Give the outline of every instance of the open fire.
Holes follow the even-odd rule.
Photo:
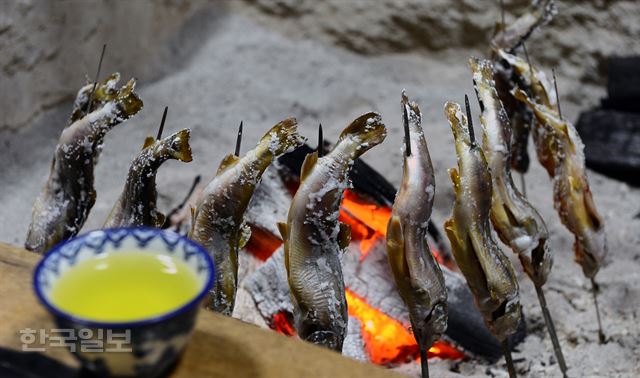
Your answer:
[[[346,293],[349,315],[359,320],[366,354],[371,362],[381,365],[395,365],[412,361],[419,361],[419,350],[418,345],[410,329],[410,324],[405,324],[371,305],[367,303],[366,299],[347,288]],[[377,243],[384,243],[388,221],[391,215],[391,209],[366,200],[353,191],[347,189],[344,193],[339,218],[343,222],[351,226],[352,234],[352,243],[359,243],[360,262],[362,262]],[[264,262],[282,245],[282,241],[278,236],[258,227],[252,227],[252,235],[245,249]],[[467,356],[448,342],[439,340],[428,351],[428,358],[436,357],[444,359],[462,359]],[[270,324],[271,328],[284,335],[293,336],[295,332],[290,314],[281,311],[274,314]],[[437,251],[432,250],[437,259],[441,262]]]

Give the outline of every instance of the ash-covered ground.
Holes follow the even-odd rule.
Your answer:
[[[377,55],[364,55],[333,45],[322,39],[295,38],[242,10],[234,10],[216,20],[217,25],[206,33],[189,36],[201,40],[200,47],[170,73],[153,82],[139,82],[138,91],[145,104],[140,114],[116,128],[107,135],[96,173],[97,201],[83,230],[100,228],[122,188],[130,164],[147,135],[155,135],[165,104],[170,108],[164,135],[184,127],[192,128],[193,163],[186,164],[170,161],[161,168],[158,175],[159,206],[165,213],[182,199],[197,173],[207,180],[213,176],[222,157],[232,151],[239,122],[244,121],[243,152],[275,123],[290,116],[298,117],[301,132],[315,144],[317,124],[322,122],[326,139],[335,141],[341,129],[357,116],[371,110],[380,112],[388,128],[388,140],[365,155],[364,159],[397,186],[402,174],[400,93],[403,88],[422,108],[425,132],[436,171],[436,202],[433,219],[440,227],[450,212],[453,195],[447,169],[456,165],[453,138],[443,112],[444,102],[452,100],[462,103],[465,93],[473,94],[467,59],[472,55],[483,56],[485,46],[427,51],[389,52]],[[545,290],[572,377],[594,376],[623,377],[640,376],[640,330],[638,326],[640,302],[640,190],[589,171],[591,187],[597,205],[605,219],[609,250],[608,265],[596,276],[601,288],[599,299],[608,342],[604,346],[597,343],[597,324],[588,282],[573,259],[573,238],[561,224],[553,208],[551,183],[529,146],[533,161],[526,177],[527,195],[548,223],[555,260],[553,271]],[[2,208],[0,219],[0,241],[22,246],[30,220],[32,203],[46,180],[54,147],[71,109],[69,102],[40,114],[30,126],[14,131],[0,131],[0,201]],[[514,354],[517,370],[523,377],[560,376],[532,285],[523,273],[517,260],[512,259],[519,273],[522,301],[527,318],[529,335]],[[432,376],[507,376],[503,363],[492,365],[477,361],[455,362],[431,360]],[[576,120],[579,110],[571,95],[563,96],[563,75],[559,75],[561,98],[569,97],[562,105],[568,119]],[[84,74],[93,75],[94,67],[87,67],[70,86],[74,91],[84,84]],[[419,376],[419,364],[411,364],[399,369],[413,376]],[[473,112],[478,115],[478,105],[472,103]],[[85,54],[98,54],[95,47]]]

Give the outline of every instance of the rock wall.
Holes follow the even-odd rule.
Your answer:
[[[203,35],[230,11],[248,14],[263,24],[292,38],[310,38],[364,55],[378,55],[398,53],[445,54],[451,50],[463,50],[475,55],[486,50],[496,21],[501,18],[498,0],[251,0],[239,1],[217,0],[138,0],[134,1],[84,0],[43,1],[37,0],[1,0],[0,6],[0,129],[14,129],[26,125],[43,110],[69,100],[88,75],[93,78],[102,43],[108,44],[103,70],[103,76],[117,69],[127,78],[135,73],[142,82],[153,80],[180,68],[201,42],[197,35]],[[603,96],[607,56],[640,54],[640,0],[557,1],[559,13],[552,23],[533,35],[528,45],[531,58],[546,69],[557,68],[563,100],[578,106],[594,105]],[[528,0],[504,0],[507,23],[527,9]]]
[[[41,111],[73,98],[78,88],[84,84],[87,74],[93,80],[103,42],[108,44],[102,70],[102,77],[118,69],[126,80],[134,74],[142,81],[152,80],[178,68],[198,44],[197,40],[182,38],[187,34],[192,35],[205,28],[215,24],[214,20],[225,12],[221,6],[213,7],[206,1],[194,0],[172,0],[156,1],[148,0],[126,1],[93,0],[73,1],[10,0],[1,0],[0,8],[0,129],[13,129],[26,125]]]
[[[253,16],[272,27],[278,28],[290,36],[317,39],[363,54],[376,55],[392,53],[419,52],[429,54],[462,48],[486,52],[496,23],[501,17],[499,1],[455,0],[326,0],[321,2],[313,0],[246,0]],[[563,80],[562,91],[567,100],[583,106],[596,103],[603,94],[604,88],[607,56],[640,54],[640,1],[634,0],[619,1],[613,0],[560,0],[556,2],[559,14],[549,25],[535,33],[527,44],[529,53],[533,60],[549,70],[554,66]],[[529,0],[504,0],[506,23],[526,11]]]

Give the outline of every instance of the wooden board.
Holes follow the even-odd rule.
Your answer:
[[[276,377],[280,378],[295,377],[364,377],[368,378],[401,377],[388,370],[343,357],[338,354],[299,340],[291,338],[218,314],[203,310],[199,315],[193,336],[184,354],[171,374],[172,377]],[[27,251],[0,243],[0,349],[0,365],[28,364],[21,359],[28,354],[35,358],[27,358],[29,369],[46,366],[48,375],[54,374],[47,361],[77,373],[78,364],[66,349],[59,347],[50,347],[43,353],[23,352],[17,353],[11,352],[21,350],[20,329],[51,329],[56,327],[51,318],[35,297],[32,287],[32,271],[40,256]]]

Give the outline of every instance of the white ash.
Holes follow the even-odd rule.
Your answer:
[[[441,107],[448,100],[462,101],[464,93],[473,93],[467,62],[470,55],[484,55],[492,26],[499,15],[496,7],[494,14],[485,10],[467,12],[474,24],[486,19],[488,34],[476,33],[483,46],[476,48],[449,47],[436,53],[420,50],[405,53],[364,56],[321,42],[297,39],[277,33],[232,11],[213,21],[217,27],[209,33],[182,36],[199,40],[197,53],[176,70],[156,82],[142,81],[136,86],[145,106],[128,127],[116,128],[107,135],[105,148],[95,172],[98,197],[83,231],[100,227],[120,193],[132,158],[138,153],[143,138],[158,127],[158,117],[167,103],[175,111],[166,126],[167,130],[191,127],[194,161],[187,166],[169,161],[158,174],[159,208],[165,213],[182,200],[196,174],[203,174],[203,182],[210,180],[223,156],[232,151],[240,118],[245,121],[244,140],[257,141],[269,127],[289,116],[297,116],[302,134],[314,138],[320,120],[327,140],[335,141],[341,129],[357,116],[376,108],[388,124],[387,140],[363,158],[398,187],[402,173],[402,140],[400,90],[405,87],[422,109],[424,129],[435,171],[437,189],[433,219],[444,219],[450,215],[453,194],[447,172],[456,162],[451,133]],[[640,190],[590,171],[589,178],[595,201],[605,220],[611,263],[598,274],[597,281],[601,285],[600,306],[609,343],[601,346],[597,342],[596,323],[589,286],[578,265],[573,262],[572,235],[562,226],[552,204],[552,185],[530,146],[531,167],[526,176],[527,195],[547,223],[554,263],[545,291],[572,376],[640,376],[640,335],[637,327],[640,304],[640,219],[634,216],[640,212]],[[627,42],[614,40],[622,28],[637,29],[637,22],[631,22],[637,3],[621,0],[601,9],[598,4],[562,5],[558,17],[530,41],[532,58],[544,57],[543,63],[558,62],[558,51],[582,51],[576,56],[564,53],[558,72],[563,114],[567,119],[576,120],[580,103],[595,104],[605,91],[601,79],[594,83],[599,60],[612,53],[634,51]],[[28,127],[13,133],[0,131],[0,204],[0,240],[22,246],[30,219],[30,208],[46,178],[58,137],[68,118],[71,102],[45,112]],[[541,322],[535,291],[515,259],[530,335],[515,354],[522,377],[538,377],[540,369],[558,377],[557,364],[549,365],[554,352]],[[474,360],[455,364],[445,361],[431,361],[433,377],[486,376],[488,367],[495,376],[505,376],[503,361],[491,366]],[[611,24],[612,14],[624,21],[615,26],[614,38],[609,30],[586,27],[588,23]],[[371,28],[365,31],[388,39],[397,37],[386,24],[382,29]],[[95,69],[95,44],[80,59],[91,64],[86,71]],[[328,22],[343,31],[349,23],[317,17],[314,25]],[[444,1],[437,2],[449,12],[440,25],[460,13]],[[451,35],[438,33],[423,41],[444,43]],[[140,66],[114,67],[135,75]],[[359,43],[368,48],[385,48],[392,44]],[[294,26],[297,19],[277,19],[280,24]],[[69,83],[73,94],[82,83]],[[478,105],[472,100],[472,111],[478,115]],[[339,1],[347,7],[359,2]],[[554,41],[550,47],[543,42],[551,37]],[[551,63],[541,67],[550,73]],[[432,12],[434,8],[424,7],[423,12]],[[479,2],[464,1],[474,7]],[[410,373],[419,377],[419,369]],[[458,33],[459,38],[472,33]]]

